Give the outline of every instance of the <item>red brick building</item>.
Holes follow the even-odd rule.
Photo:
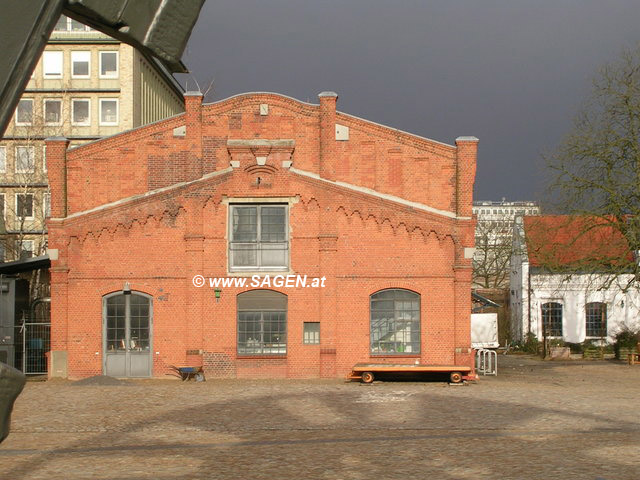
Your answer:
[[[356,362],[473,364],[470,346],[471,260],[474,237],[472,194],[476,164],[477,138],[460,136],[453,146],[419,137],[336,111],[337,94],[324,91],[317,106],[275,94],[247,93],[204,106],[200,94],[186,94],[186,113],[69,150],[65,139],[48,139],[47,158],[52,198],[49,243],[52,260],[52,304],[51,375],[75,378],[104,373],[119,376],[163,376],[171,365],[204,365],[208,376],[249,377],[333,377],[345,375]],[[227,285],[209,286],[209,278],[247,279],[245,286]],[[323,279],[324,286],[301,286],[304,278]],[[284,285],[285,275],[302,275]],[[251,286],[252,277],[262,285]]]

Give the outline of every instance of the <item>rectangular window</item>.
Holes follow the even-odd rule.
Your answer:
[[[21,260],[33,257],[34,251],[34,241],[32,240],[23,240],[19,242],[20,247],[19,252],[20,250],[20,258]]]
[[[99,51],[100,67],[100,78],[118,78],[118,51]]]
[[[43,74],[43,78],[62,78],[63,74],[63,51],[44,51],[42,56]]]
[[[0,146],[0,173],[5,173],[6,171],[6,147],[2,146]]]
[[[72,99],[72,125],[85,126],[90,125],[90,99]]]
[[[43,210],[44,218],[49,218],[51,215],[51,194],[49,193],[45,193],[43,197]]]
[[[46,145],[44,145],[43,148],[42,152],[43,168],[43,172],[47,172],[47,168],[46,151]]]
[[[90,74],[90,67],[91,51],[71,51],[71,60],[72,68],[71,72],[73,78],[89,78]]]
[[[43,102],[44,117],[44,121],[45,125],[60,125],[62,122],[62,101],[59,99],[45,99]]]
[[[289,252],[288,235],[287,206],[274,204],[254,205],[250,204],[244,205],[237,204],[230,206],[230,220],[231,240],[229,244],[230,269],[238,271],[245,270],[287,270]]]
[[[563,337],[562,304],[555,302],[548,302],[550,303],[545,303],[541,306],[543,333],[543,337]]]
[[[67,31],[67,27],[68,17],[61,15],[59,19],[54,28],[54,31]]]
[[[587,303],[585,307],[586,319],[586,337],[607,337],[607,305],[604,303],[597,302]]]
[[[15,164],[15,173],[32,173],[35,171],[34,150],[33,146],[17,146],[15,151],[16,155]]]
[[[0,220],[4,220],[5,218],[5,195],[4,193],[0,193]]]
[[[33,99],[21,99],[18,104],[16,111],[15,118],[15,125],[31,125],[33,118]]]
[[[320,322],[304,322],[303,327],[303,344],[320,344]]]
[[[100,125],[105,125],[105,126],[118,124],[118,99],[100,99]]]
[[[16,194],[16,209],[17,217],[27,219],[33,219],[33,194]]]

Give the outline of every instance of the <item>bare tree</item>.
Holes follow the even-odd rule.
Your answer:
[[[623,239],[627,248],[610,249],[604,262],[602,255],[590,255],[579,259],[581,271],[603,274],[603,285],[620,279],[620,274],[627,274],[622,287],[625,291],[639,283],[640,271],[635,253],[640,251],[640,47],[633,50],[625,50],[618,60],[602,67],[594,80],[592,92],[575,121],[574,128],[555,152],[546,159],[554,174],[550,188],[553,202],[558,210],[580,219],[580,228],[577,243],[595,235]],[[611,258],[611,252],[615,252],[615,258]]]
[[[482,221],[477,222],[475,237],[476,249],[473,260],[473,284],[475,288],[490,289],[503,289],[508,288],[512,245],[512,226],[509,219],[504,220]]]

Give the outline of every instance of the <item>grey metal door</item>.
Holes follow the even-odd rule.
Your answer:
[[[143,294],[133,293],[119,293],[106,296],[103,301],[103,321],[104,375],[119,377],[150,377],[152,370],[152,353],[151,349],[152,331],[152,308],[151,297]]]

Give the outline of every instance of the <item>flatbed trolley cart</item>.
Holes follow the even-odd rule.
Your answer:
[[[348,380],[359,380],[364,383],[371,383],[375,380],[375,375],[381,373],[407,373],[432,372],[449,373],[449,378],[451,383],[460,383],[466,380],[475,380],[475,376],[470,376],[471,367],[458,365],[437,365],[415,364],[381,364],[359,363],[353,367],[351,372],[347,377]]]

